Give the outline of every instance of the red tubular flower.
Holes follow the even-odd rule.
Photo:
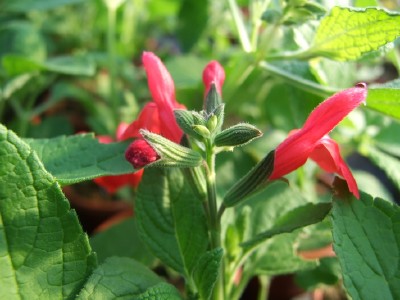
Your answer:
[[[133,142],[128,148],[125,154],[126,159],[136,168],[140,168],[158,159],[158,155],[142,137],[140,133],[140,129],[145,129],[151,132],[159,134],[175,143],[179,143],[182,137],[183,132],[176,122],[174,114],[174,109],[182,109],[186,108],[175,100],[175,90],[174,83],[171,76],[166,68],[159,58],[150,52],[144,52],[142,56],[142,61],[147,75],[149,88],[153,101],[146,104],[136,120],[129,125],[121,136],[123,139],[134,138],[140,138]]]
[[[366,100],[367,90],[365,84],[360,84],[355,87],[345,90],[334,95],[323,102],[314,109],[307,119],[303,127],[292,134],[277,147],[275,154],[274,170],[269,179],[278,179],[291,172],[303,165],[310,157],[314,160],[325,170],[329,172],[334,172],[343,177],[347,182],[350,191],[359,199],[359,194],[357,185],[349,169],[341,157],[338,145],[331,139],[327,135],[337,124],[353,110]]]
[[[216,61],[210,61],[212,62],[208,63],[203,72],[203,82],[205,86],[205,96],[208,93],[212,83],[214,83],[219,94],[222,95],[222,86],[224,82],[225,78],[225,73],[223,67]]]

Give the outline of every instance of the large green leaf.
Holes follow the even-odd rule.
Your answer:
[[[334,249],[340,261],[345,286],[352,299],[400,299],[400,270],[399,266],[400,254],[400,208],[396,205],[379,198],[374,199],[366,193],[362,193],[359,201],[350,194],[341,192],[339,196],[334,197],[332,214]]]
[[[124,154],[129,142],[125,142],[106,144],[101,144],[94,138],[93,134],[80,134],[82,135],[65,136],[49,139],[33,139],[27,140],[28,144],[35,150],[45,167],[57,180],[62,185],[70,184],[92,179],[96,177],[108,175],[117,175],[131,173],[135,170],[125,159]]]
[[[94,271],[85,285],[77,299],[83,300],[86,299],[133,299],[137,300],[142,299],[182,299],[178,291],[172,286],[166,283],[148,268],[132,259],[119,257],[113,257],[108,259]]]
[[[367,53],[378,50],[388,43],[393,41],[400,36],[400,14],[396,12],[390,12],[382,9],[374,8],[358,9],[350,8],[334,7],[329,14],[321,22],[319,26],[311,48],[307,52],[307,54],[324,56],[330,58],[338,60],[352,60],[357,59]]]
[[[135,211],[137,219],[138,230],[144,241],[149,247],[155,255],[168,265],[188,277],[190,277],[193,269],[196,265],[199,259],[206,251],[208,244],[208,238],[206,221],[201,201],[196,196],[179,169],[166,169],[150,168],[145,170],[142,180],[137,193]]]
[[[130,257],[146,265],[152,265],[155,259],[147,249],[139,237],[135,218],[130,218],[122,222],[112,226],[106,230],[94,235],[90,239],[91,248],[96,252],[99,262],[103,262],[107,257],[115,256]]]
[[[87,236],[82,230],[75,212],[70,209],[69,204],[56,181],[44,168],[34,151],[13,133],[0,124],[0,270],[0,299],[53,299],[66,298],[73,299],[97,264],[95,254],[91,251]]]

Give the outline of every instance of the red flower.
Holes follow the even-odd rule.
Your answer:
[[[276,148],[274,166],[274,170],[269,179],[278,179],[300,167],[310,158],[316,161],[320,167],[329,172],[334,172],[341,176],[346,180],[350,191],[359,199],[359,194],[357,185],[349,169],[342,158],[337,143],[327,136],[327,135],[338,123],[365,100],[367,93],[366,84],[360,84],[355,87],[345,90],[334,95],[323,102],[312,111],[302,128],[293,133]]]
[[[175,98],[175,90],[174,83],[171,76],[166,68],[159,58],[150,52],[144,52],[142,56],[143,65],[147,74],[149,88],[153,101],[146,104],[136,120],[130,124],[122,135],[123,139],[132,138],[138,138],[128,148],[125,154],[126,159],[136,168],[140,168],[160,158],[151,147],[142,137],[139,131],[141,129],[146,129],[151,132],[159,134],[175,143],[179,143],[182,137],[183,132],[176,122],[174,114],[174,109],[184,109],[185,107],[177,102]]]
[[[208,63],[203,72],[203,82],[205,86],[205,96],[208,93],[212,83],[214,83],[219,94],[222,95],[222,86],[224,82],[225,78],[225,73],[223,67],[216,61],[210,61],[212,62]]]

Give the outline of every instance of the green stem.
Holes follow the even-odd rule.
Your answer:
[[[228,0],[229,5],[233,18],[235,24],[238,31],[239,39],[241,44],[244,51],[248,53],[253,51],[251,43],[244,23],[243,17],[237,4],[235,0]]]
[[[258,277],[260,285],[258,296],[258,300],[263,300],[267,299],[269,287],[270,281],[269,277],[264,275],[261,275]]]
[[[116,38],[115,28],[116,22],[116,13],[117,7],[107,6],[108,12],[108,17],[107,40],[107,45],[108,61],[110,76],[110,90],[109,99],[113,113],[115,128],[119,122],[119,115],[118,111],[119,105],[119,100],[117,96],[116,89],[116,81],[117,77],[116,70],[116,56],[115,52]]]
[[[215,153],[214,148],[211,141],[206,141],[206,152],[207,174],[206,178],[208,205],[209,222],[210,236],[210,244],[212,249],[221,247],[221,229],[220,220],[218,215],[217,198],[216,194],[215,157]],[[224,265],[222,262],[220,269],[220,274],[218,279],[214,286],[213,297],[214,300],[221,300],[225,298],[224,295]]]

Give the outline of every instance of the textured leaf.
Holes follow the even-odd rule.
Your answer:
[[[95,254],[91,251],[87,236],[82,230],[75,212],[70,209],[68,202],[54,178],[44,169],[35,152],[12,132],[0,125],[0,276],[0,299],[47,299],[74,298],[83,285],[85,281],[97,264]]]
[[[144,241],[155,255],[168,265],[183,274],[190,275],[200,256],[206,251],[208,240],[205,215],[200,201],[178,169],[173,169],[169,170],[154,168],[150,168],[145,170],[141,183],[139,186],[136,198],[135,207],[138,229]]]
[[[221,266],[221,262],[223,257],[223,248],[217,248],[210,251],[206,252],[200,259],[194,271],[194,275],[193,276],[201,299],[209,299],[211,295],[214,286],[217,280]]]
[[[288,212],[281,217],[276,220],[272,228],[266,231],[259,234],[249,241],[242,244],[242,246],[246,248],[250,248],[254,247],[258,245],[277,234],[288,233],[300,228],[322,221],[330,211],[331,207],[331,203],[317,203],[315,204],[309,203],[302,206],[296,208]]]
[[[112,226],[106,230],[95,235],[90,238],[90,242],[92,249],[96,252],[99,262],[103,262],[107,258],[113,256],[120,256],[132,258],[146,265],[151,265],[155,258],[149,252],[139,237],[137,229],[136,221],[133,217],[129,219]]]
[[[181,299],[177,290],[169,284],[165,283],[154,273],[143,265],[130,258],[114,257],[108,259],[93,272],[79,295],[77,299],[83,300],[86,299],[172,299]]]
[[[59,183],[63,185],[75,183],[95,178],[96,177],[108,175],[117,175],[130,173],[134,171],[133,167],[124,159],[124,154],[129,142],[125,142],[106,144],[102,144],[97,141],[92,134],[80,134],[82,135],[65,136],[49,139],[32,139],[27,141],[36,152],[48,171],[55,177]]]
[[[339,60],[352,60],[360,58],[364,54],[378,50],[388,43],[393,41],[400,36],[400,14],[375,8],[357,9],[334,7],[329,14],[321,21],[311,48],[307,52],[316,55],[320,55]]]
[[[368,108],[375,110],[382,113],[400,120],[400,81],[397,81],[397,87],[371,87],[368,91],[366,102]]]
[[[400,208],[394,204],[379,198],[374,199],[366,193],[361,193],[360,201],[356,199],[348,193],[344,195],[334,197],[332,214],[334,249],[339,259],[342,269],[345,287],[353,299],[400,299],[400,271],[399,267],[400,251]]]

